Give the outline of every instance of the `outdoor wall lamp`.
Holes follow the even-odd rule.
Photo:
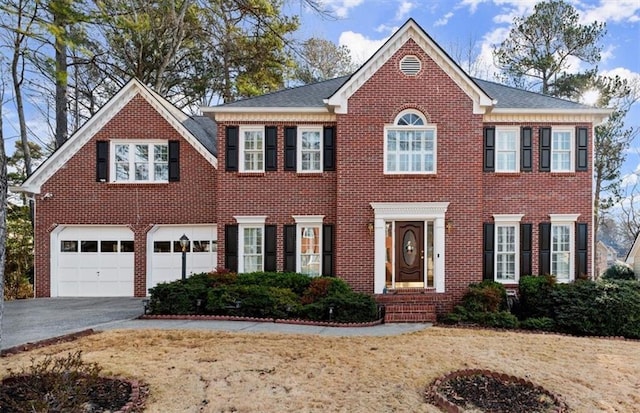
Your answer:
[[[447,220],[445,226],[448,234],[449,233],[451,232],[453,228],[453,224],[451,220]]]
[[[189,239],[184,233],[180,238],[179,240],[182,251],[182,281],[186,281],[186,254],[187,248],[189,244]]]
[[[374,223],[372,222],[368,222],[367,225],[366,224],[368,230],[370,234],[373,234],[374,230]]]

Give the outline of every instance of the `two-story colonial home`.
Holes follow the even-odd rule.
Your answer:
[[[158,282],[180,278],[181,251],[178,239],[184,233],[190,240],[186,262],[190,273],[223,267],[240,272],[271,270],[343,277],[356,291],[372,294],[387,307],[388,321],[424,321],[452,308],[471,283],[490,278],[514,289],[521,275],[551,273],[562,283],[592,274],[592,131],[610,112],[469,77],[413,20],[407,21],[355,74],[214,107],[202,107],[203,117],[188,117],[137,81],[130,82],[22,185],[36,200],[36,292],[37,296],[143,295]]]

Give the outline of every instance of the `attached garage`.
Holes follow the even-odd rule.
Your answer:
[[[217,229],[215,224],[204,224],[187,226],[181,225],[158,225],[150,230],[147,238],[148,242],[147,249],[148,253],[147,289],[152,288],[159,283],[172,281],[182,278],[182,251],[179,240],[183,233],[190,240],[186,250],[186,272],[187,278],[190,274],[213,271],[217,265]]]
[[[124,296],[134,296],[134,233],[126,226],[60,226],[51,233],[51,296],[67,297]]]

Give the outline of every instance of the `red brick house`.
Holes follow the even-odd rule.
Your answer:
[[[206,117],[189,118],[138,82],[132,81],[27,180],[22,188],[36,199],[36,295],[143,295],[157,282],[180,277],[178,237],[184,233],[190,238],[188,272],[209,270],[218,266],[240,271],[281,270],[340,276],[358,291],[374,294],[387,308],[388,320],[423,320],[450,309],[471,283],[487,278],[515,287],[521,274],[552,273],[564,282],[592,273],[592,129],[610,112],[469,77],[413,20],[409,20],[353,75],[201,110]],[[104,265],[108,266],[118,280],[106,283]]]

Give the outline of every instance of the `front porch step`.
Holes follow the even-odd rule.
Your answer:
[[[395,303],[385,305],[385,314],[384,319],[385,323],[410,322],[436,322],[436,307],[434,304],[422,303]]]

